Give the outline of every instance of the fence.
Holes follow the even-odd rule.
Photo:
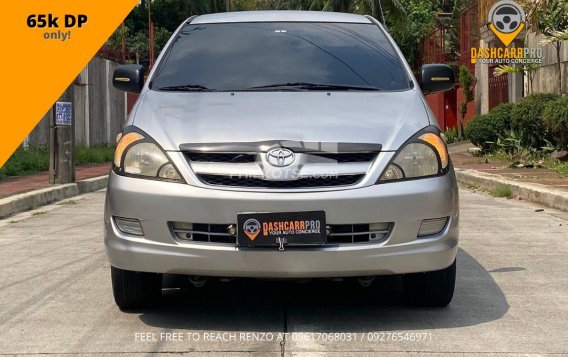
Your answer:
[[[534,93],[541,92],[550,92],[557,93],[559,92],[558,83],[558,65],[555,47],[551,44],[542,45],[541,42],[545,37],[541,34],[536,34],[531,32],[527,36],[526,47],[533,48],[541,48],[543,52],[543,63],[534,72],[533,85],[532,89]],[[568,41],[563,41],[561,48],[560,59],[562,70],[562,74],[563,78],[562,83],[562,93],[567,94],[568,92]],[[525,93],[529,92],[530,88],[526,88]],[[528,87],[528,80],[526,80],[526,86]]]
[[[75,134],[76,144],[85,146],[100,145],[114,145],[116,134],[121,130],[127,114],[125,93],[117,91],[112,85],[112,74],[117,64],[95,56],[83,70],[74,82],[74,108]],[[49,113],[47,113],[25,140],[24,145],[44,145],[49,143]]]

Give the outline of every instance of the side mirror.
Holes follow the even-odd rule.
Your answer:
[[[442,64],[424,64],[421,69],[421,89],[424,94],[428,94],[436,92],[445,91],[453,88],[455,84],[455,75],[450,66]]]
[[[144,67],[140,65],[132,64],[127,65],[122,65],[118,67],[114,70],[113,77],[113,86],[119,90],[129,92],[133,92],[138,93],[142,90],[144,83]]]

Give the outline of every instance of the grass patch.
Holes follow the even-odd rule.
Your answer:
[[[36,216],[43,215],[47,213],[47,211],[34,211],[33,213],[32,211],[32,216]]]
[[[101,163],[111,162],[113,160],[114,152],[115,148],[107,146],[94,146],[89,148],[82,146],[77,146],[75,153],[75,159],[76,165],[81,165]]]
[[[510,186],[508,185],[500,184],[492,190],[490,192],[491,195],[495,197],[500,197],[511,198],[512,196],[512,191]]]
[[[447,130],[443,133],[447,144],[451,144],[454,143],[459,142],[465,139],[463,136],[459,135],[459,132],[457,128],[447,128]]]
[[[558,164],[555,168],[558,172],[563,174],[568,175],[568,163],[561,163],[563,164]]]
[[[480,187],[476,185],[464,184],[463,186],[467,189],[473,190],[476,191],[474,190],[479,190],[480,188]]]
[[[75,200],[69,199],[71,200],[62,201],[64,202],[59,203],[59,205],[76,205],[78,202]]]
[[[45,171],[49,169],[49,151],[47,146],[34,146],[26,149],[20,148],[16,151],[0,169],[0,180],[4,179],[11,176],[23,176]],[[76,165],[98,164],[112,161],[114,153],[114,147],[102,146],[94,146],[89,148],[82,146],[76,147],[75,157]]]
[[[548,163],[545,165],[549,167],[549,168],[554,170],[562,174],[567,175],[568,175],[568,162],[562,162],[564,163],[556,162],[551,162],[553,163]]]
[[[21,176],[48,170],[49,164],[49,155],[47,146],[36,146],[38,147],[33,147],[26,150],[19,148],[0,169],[0,180],[10,176]]]

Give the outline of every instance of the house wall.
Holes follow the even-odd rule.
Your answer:
[[[532,48],[543,48],[543,64],[535,72],[533,83],[533,92],[551,92],[558,93],[558,86],[557,81],[558,75],[556,51],[555,47],[551,44],[545,45],[540,44],[540,41],[545,37],[541,34],[529,33],[527,36],[527,47]],[[561,49],[561,61],[563,80],[562,87],[562,93],[568,94],[568,41],[563,41]],[[528,93],[528,80],[525,78],[525,93]]]

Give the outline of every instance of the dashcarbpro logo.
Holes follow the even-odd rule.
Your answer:
[[[510,0],[502,0],[494,4],[489,11],[488,18],[489,27],[501,41],[506,48],[523,29],[525,25],[524,23],[526,18],[523,8],[515,2]]]
[[[260,232],[260,230],[261,226],[259,221],[251,218],[251,219],[246,220],[243,225],[243,231],[252,242],[257,237]]]
[[[474,63],[478,62],[490,64],[504,64],[508,65],[517,64],[526,64],[531,63],[542,64],[542,48],[514,47],[509,47],[513,41],[525,27],[526,16],[523,8],[517,2],[510,0],[502,0],[495,3],[490,9],[487,15],[488,27],[504,46],[492,46],[475,48],[471,48],[471,62]]]

